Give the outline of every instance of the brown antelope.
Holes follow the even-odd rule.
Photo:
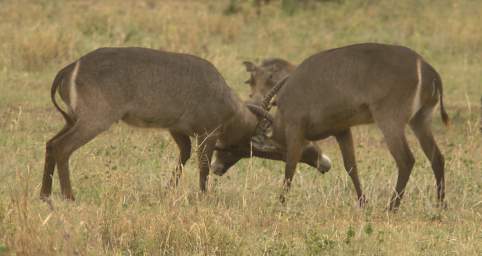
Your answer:
[[[289,190],[302,149],[308,142],[323,139],[329,136],[335,136],[341,150],[345,167],[354,185],[360,206],[364,204],[366,200],[359,181],[352,136],[351,127],[363,124],[376,123],[382,132],[389,150],[396,162],[398,169],[398,177],[394,193],[388,208],[392,210],[398,208],[414,164],[414,158],[409,148],[405,135],[405,127],[408,123],[418,139],[425,154],[431,163],[436,182],[438,203],[444,205],[445,188],[444,173],[444,159],[434,139],[431,128],[432,113],[439,100],[442,120],[447,126],[449,119],[443,104],[442,80],[436,70],[413,50],[400,46],[371,43],[364,43],[323,51],[308,58],[292,71],[286,82],[274,86],[273,78],[268,69],[245,63],[251,75],[252,98],[259,102],[264,95],[268,95],[264,102],[269,102],[275,93],[278,110],[274,118],[273,140],[287,148],[284,187],[280,200],[285,201],[285,193]],[[222,151],[215,161],[224,162]]]
[[[256,106],[245,105],[227,85],[223,78],[212,64],[205,60],[191,55],[141,48],[102,48],[87,54],[60,70],[54,80],[51,91],[51,97],[54,105],[63,116],[66,122],[65,127],[47,142],[44,172],[40,196],[45,199],[50,196],[52,187],[52,175],[57,164],[62,195],[68,199],[74,199],[70,181],[68,161],[73,152],[107,129],[115,122],[121,120],[130,125],[141,127],[163,128],[169,131],[180,150],[178,164],[171,180],[172,185],[177,184],[182,172],[182,168],[191,155],[191,137],[196,135],[201,143],[199,152],[200,188],[205,192],[209,169],[209,165],[216,141],[225,147],[248,144],[258,125],[257,114],[261,113]],[[303,156],[302,161],[315,167],[323,169],[319,164],[321,151],[317,148],[307,147]],[[278,160],[284,159],[284,154],[277,152],[262,152],[255,147],[251,149],[253,155]],[[57,90],[67,107],[67,112],[61,109],[55,99]]]

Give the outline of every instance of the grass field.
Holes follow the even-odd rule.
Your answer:
[[[479,128],[481,115],[479,101],[482,94],[482,2],[473,0],[388,1],[320,1],[297,7],[294,13],[284,10],[277,0],[262,8],[259,16],[250,1],[240,1],[233,14],[225,15],[229,1],[184,1],[164,0],[118,1],[0,0],[0,255],[482,255],[482,138]],[[199,193],[196,156],[189,161],[178,190],[167,189],[166,183],[176,163],[177,148],[166,132],[131,128],[119,123],[74,154],[70,163],[76,202],[65,202],[60,199],[58,179],[54,179],[53,211],[38,198],[43,168],[45,142],[63,126],[63,118],[54,109],[49,96],[51,83],[58,70],[85,53],[102,46],[141,46],[195,54],[212,61],[231,86],[245,99],[249,89],[242,83],[248,76],[240,62],[276,56],[298,63],[310,55],[322,50],[367,41],[400,44],[414,49],[438,70],[444,82],[445,103],[453,124],[449,129],[443,127],[437,111],[433,123],[436,138],[446,158],[447,210],[435,208],[435,183],[430,166],[411,131],[407,130],[411,147],[417,159],[401,208],[396,214],[385,211],[397,174],[395,163],[387,151],[379,130],[373,126],[364,126],[354,129],[360,176],[370,204],[364,209],[356,208],[354,188],[343,167],[339,149],[332,138],[319,143],[334,162],[332,170],[324,175],[305,165],[300,165],[286,206],[281,206],[276,197],[282,188],[283,163],[257,159],[242,160],[225,176],[211,179],[209,192],[204,196]]]

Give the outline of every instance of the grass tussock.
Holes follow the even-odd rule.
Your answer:
[[[0,0],[0,174],[0,255],[480,255],[482,251],[482,196],[480,115],[482,38],[480,31],[482,4],[477,1],[357,1],[308,1],[293,5],[294,1],[274,1],[259,8],[250,1],[113,1],[50,1]],[[395,182],[396,167],[385,146],[379,131],[371,125],[354,129],[357,156],[363,188],[369,200],[368,208],[362,210],[355,207],[355,193],[351,182],[343,167],[338,147],[332,139],[321,142],[323,149],[333,160],[334,168],[326,175],[300,164],[286,207],[277,202],[283,175],[283,164],[254,158],[240,162],[224,178],[211,177],[209,194],[199,194],[195,153],[188,163],[179,189],[168,189],[166,183],[177,160],[177,150],[171,138],[162,131],[133,129],[123,125],[116,125],[77,152],[70,161],[72,179],[77,201],[71,204],[59,198],[58,182],[54,179],[54,194],[51,205],[41,202],[38,197],[43,167],[45,142],[61,128],[63,120],[50,103],[50,85],[57,70],[89,51],[102,46],[141,46],[195,54],[210,60],[221,72],[231,86],[245,98],[249,89],[241,82],[248,79],[241,62],[269,57],[281,57],[298,63],[308,56],[321,50],[366,41],[393,43],[409,46],[422,54],[440,73],[444,82],[445,103],[453,124],[449,130],[443,127],[436,111],[432,127],[446,159],[447,211],[435,207],[435,186],[431,168],[411,132],[407,130],[411,147],[417,159],[400,212],[393,214],[384,211]]]

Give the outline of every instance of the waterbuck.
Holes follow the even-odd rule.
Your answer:
[[[191,155],[191,136],[198,137],[200,146],[199,150],[200,188],[205,192],[211,157],[216,141],[225,147],[248,144],[256,129],[258,122],[256,114],[261,113],[256,106],[245,105],[227,85],[223,78],[212,64],[205,60],[188,54],[182,54],[143,48],[102,48],[87,54],[60,70],[54,79],[51,91],[51,98],[56,108],[63,116],[66,122],[65,127],[47,142],[44,172],[40,196],[45,199],[51,194],[53,172],[57,164],[62,195],[68,199],[74,199],[70,181],[68,161],[73,152],[107,129],[115,122],[121,120],[130,125],[141,127],[163,128],[169,131],[180,150],[178,163],[171,180],[171,184],[177,184],[184,165]],[[321,158],[319,149],[307,147],[302,161],[319,168],[317,159]],[[252,155],[283,161],[284,155],[276,151],[263,152],[253,148]],[[62,110],[54,99],[58,91],[68,110]]]
[[[359,181],[352,136],[351,127],[363,124],[376,123],[382,132],[389,150],[396,162],[398,169],[398,177],[394,193],[390,202],[389,209],[393,210],[398,208],[414,164],[414,158],[409,148],[405,135],[405,128],[408,123],[415,134],[426,156],[431,163],[436,182],[438,204],[443,206],[445,193],[444,168],[444,159],[434,139],[431,128],[432,113],[439,100],[442,120],[446,126],[449,120],[443,104],[442,80],[436,70],[413,50],[401,46],[370,43],[364,43],[323,51],[308,58],[292,71],[284,85],[273,86],[272,75],[265,69],[248,64],[251,75],[252,97],[258,99],[268,94],[264,101],[269,102],[275,93],[278,110],[274,118],[273,140],[285,146],[287,151],[285,171],[284,188],[280,198],[284,202],[286,192],[289,190],[302,149],[309,141],[315,141],[334,135],[341,150],[345,167],[354,185],[360,206],[364,204],[366,200]],[[222,162],[224,157],[221,153],[216,161]]]

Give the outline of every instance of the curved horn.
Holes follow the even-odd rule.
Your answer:
[[[265,110],[267,110],[269,106],[271,100],[281,88],[289,77],[289,75],[287,75],[281,79],[268,93],[263,100],[262,104],[262,108]]]
[[[264,109],[256,105],[251,104],[247,103],[249,104],[246,104],[247,108],[256,115],[258,116],[266,119],[272,124],[274,121],[273,117]]]

